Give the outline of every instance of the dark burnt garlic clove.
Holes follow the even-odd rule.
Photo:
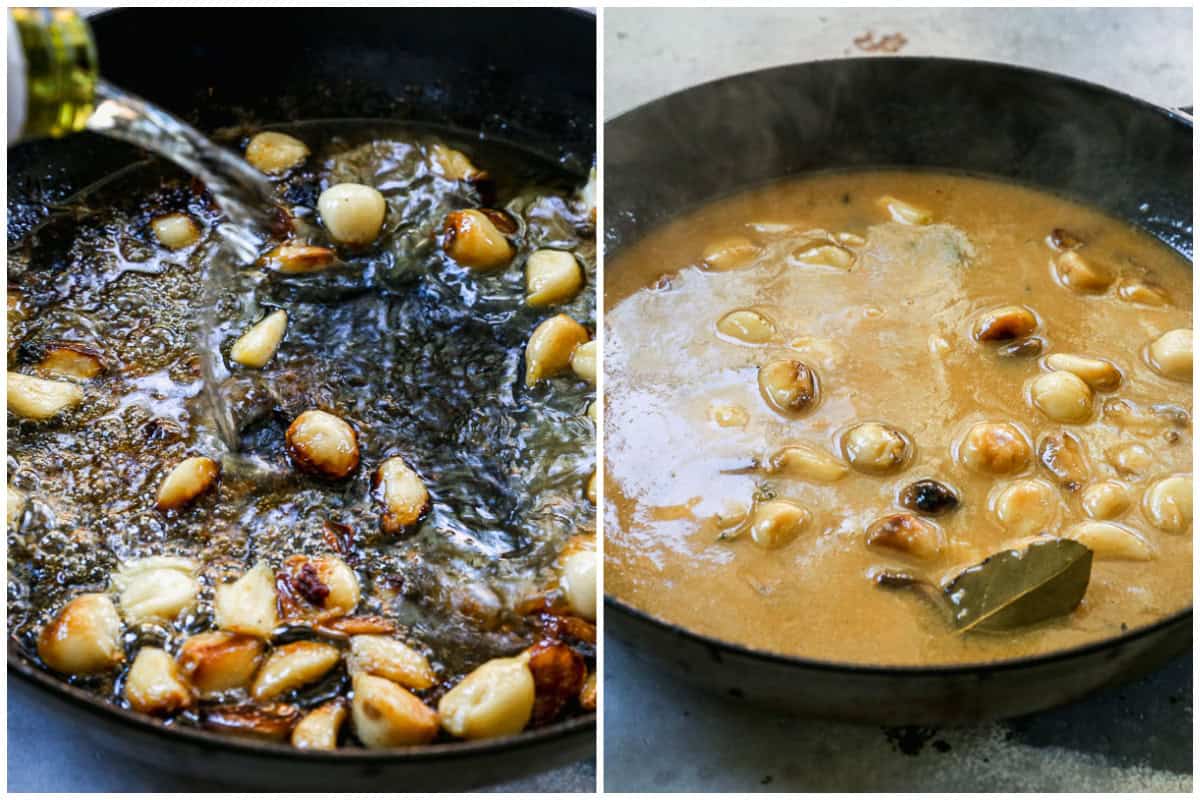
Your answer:
[[[955,491],[947,485],[932,479],[923,479],[911,483],[902,490],[899,497],[900,504],[906,508],[928,516],[936,516],[953,510],[959,505],[959,499]]]

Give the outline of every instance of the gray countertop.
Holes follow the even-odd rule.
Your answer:
[[[1015,9],[964,8],[748,9],[703,9],[607,9],[604,14],[604,114],[607,119],[669,92],[732,74],[801,61],[871,55],[863,49],[898,34],[905,41],[896,54],[906,56],[944,56],[1015,63],[1079,77],[1168,106],[1192,105],[1192,13],[1190,9]]]
[[[610,791],[1136,791],[1189,791],[1192,786],[1192,658],[1181,658],[1142,680],[1048,713],[990,725],[951,729],[892,729],[809,720],[765,711],[681,685],[610,638],[605,649],[605,790]],[[861,47],[899,33],[905,39],[900,55],[940,55],[1017,63],[1087,79],[1166,105],[1192,104],[1191,9],[710,9],[610,9],[605,11],[605,118],[610,118],[664,94],[727,75],[798,61],[868,55]]]
[[[1137,682],[1100,692],[1086,700],[1050,712],[982,726],[940,729],[918,728],[893,729],[806,719],[766,711],[684,685],[637,658],[626,646],[609,638],[605,658],[605,791],[616,792],[651,791],[896,792],[1084,791],[1089,792],[1190,791],[1192,787],[1192,657],[1183,657]]]

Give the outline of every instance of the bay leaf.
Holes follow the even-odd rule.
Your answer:
[[[943,595],[951,607],[954,624],[958,631],[1004,631],[1033,624],[1070,613],[1083,598],[1089,582],[1093,555],[1090,549],[1076,541],[1055,538],[1032,543],[1025,548],[1002,551],[962,571],[943,588]]]

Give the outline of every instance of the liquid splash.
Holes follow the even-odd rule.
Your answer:
[[[221,287],[231,285],[234,262],[246,265],[255,263],[276,222],[273,186],[265,177],[241,158],[211,141],[197,130],[158,107],[101,80],[96,89],[98,105],[87,124],[88,130],[131,143],[173,162],[203,182],[226,218],[215,228],[227,256],[209,259],[205,277],[205,289],[197,335],[200,345],[203,391],[220,438],[232,455],[239,449],[239,436],[231,410],[217,388],[229,375],[219,355],[220,342],[214,340],[217,319],[216,304]]]

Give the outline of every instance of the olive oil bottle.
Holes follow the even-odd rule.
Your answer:
[[[75,10],[62,8],[14,8],[9,11],[8,40],[8,143],[26,139],[61,136],[82,130],[94,109],[96,89],[99,80],[98,59],[91,29]]]

